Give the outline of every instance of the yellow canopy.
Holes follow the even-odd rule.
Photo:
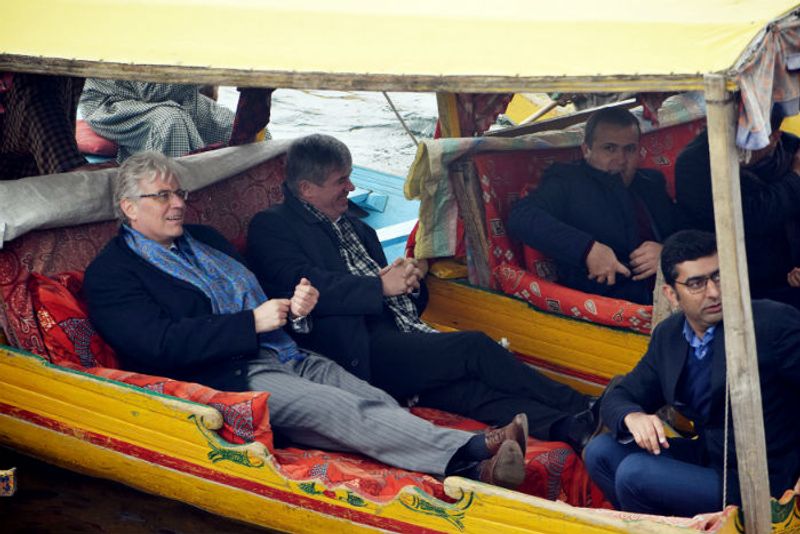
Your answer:
[[[34,71],[145,80],[304,88],[487,91],[557,90],[564,86],[576,91],[590,81],[606,80],[605,90],[676,90],[702,87],[701,74],[729,70],[767,23],[791,11],[797,3],[787,0],[571,0],[567,2],[512,0],[494,3],[477,0],[5,0],[0,17],[0,70]]]

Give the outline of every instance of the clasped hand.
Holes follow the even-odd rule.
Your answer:
[[[293,316],[302,317],[310,314],[318,300],[319,292],[306,278],[302,278],[295,288],[293,296],[289,299],[270,299],[253,310],[255,321],[256,332],[260,333],[275,330],[285,325],[290,312]]]
[[[424,275],[421,267],[415,258],[398,258],[391,264],[381,269],[379,273],[382,282],[383,296],[394,296],[412,293],[420,288],[420,281]]]

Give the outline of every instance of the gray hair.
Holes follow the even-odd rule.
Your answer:
[[[299,195],[299,183],[303,180],[309,181],[317,185],[323,184],[331,171],[344,170],[352,166],[352,158],[349,150],[345,144],[332,136],[320,134],[313,134],[294,141],[289,148],[286,166],[286,185],[295,195]]]
[[[153,182],[159,177],[173,176],[179,178],[180,174],[174,161],[161,153],[152,151],[146,151],[135,154],[128,159],[119,167],[115,192],[115,214],[120,221],[127,222],[125,216],[120,207],[120,203],[124,198],[133,199],[142,193],[140,184],[146,181]]]

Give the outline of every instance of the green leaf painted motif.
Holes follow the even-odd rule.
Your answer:
[[[429,500],[424,493],[419,492],[416,494],[402,494],[399,501],[408,509],[423,514],[441,518],[460,530],[464,530],[463,519],[467,510],[471,506],[474,495],[470,492],[463,498],[461,502],[454,506],[443,506]]]
[[[260,457],[252,458],[247,450],[225,446],[216,435],[209,431],[195,415],[190,415],[189,419],[193,421],[200,432],[203,435],[211,449],[207,456],[212,463],[216,463],[222,461],[230,461],[247,467],[260,468],[264,466],[264,461]]]

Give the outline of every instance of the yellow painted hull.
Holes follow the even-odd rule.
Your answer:
[[[519,532],[542,533],[684,532],[688,530],[647,520],[630,521],[598,512],[511,492],[456,477],[445,482],[447,494],[459,500],[450,505],[409,486],[390,502],[375,502],[342,488],[329,488],[314,480],[290,480],[283,476],[268,451],[260,444],[237,446],[221,441],[214,430],[220,425],[220,415],[211,408],[51,365],[37,357],[5,347],[0,348],[0,443],[76,471],[116,480],[144,491],[189,503],[214,513],[274,529],[296,532],[349,532],[374,531],[421,532]],[[721,532],[736,532],[735,520],[728,517]]]

